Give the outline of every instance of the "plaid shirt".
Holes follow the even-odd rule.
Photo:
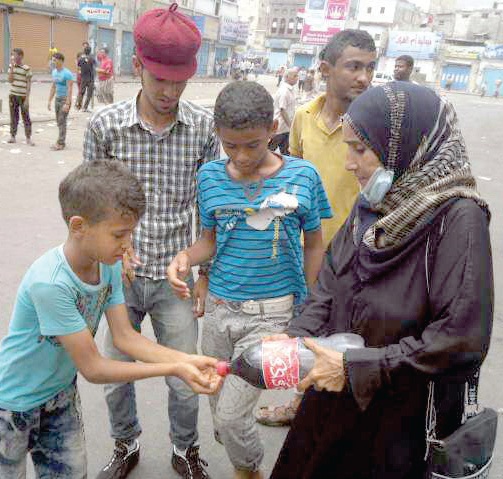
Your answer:
[[[137,114],[137,97],[105,107],[92,116],[85,133],[83,155],[85,161],[116,159],[123,162],[143,184],[147,201],[146,211],[133,235],[133,246],[144,266],[137,268],[136,274],[156,280],[166,278],[166,267],[177,253],[192,244],[192,220],[196,199],[196,173],[200,166],[219,157],[219,142],[215,132],[212,114],[208,110],[186,101],[180,100],[176,121],[161,133],[154,132]]]

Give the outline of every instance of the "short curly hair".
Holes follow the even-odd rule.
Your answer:
[[[225,86],[217,97],[214,109],[214,119],[216,128],[243,129],[261,127],[270,128],[274,121],[274,109],[273,98],[263,86],[255,82],[249,81],[236,81]]]
[[[115,211],[124,216],[131,216],[138,220],[143,216],[146,208],[146,200],[143,188],[138,179],[125,167],[120,162],[112,160],[84,162],[69,173],[61,182],[59,186],[59,200],[64,220],[68,224],[71,216],[82,216],[93,225],[107,218],[110,213]]]

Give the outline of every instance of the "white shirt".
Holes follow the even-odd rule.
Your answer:
[[[287,125],[281,114],[281,109],[285,110],[291,125],[295,113],[296,105],[294,86],[289,84],[283,80],[274,97],[274,119],[278,121],[278,127],[277,134],[285,133],[290,131],[290,125]]]

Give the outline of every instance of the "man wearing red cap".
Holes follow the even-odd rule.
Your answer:
[[[199,278],[193,289],[194,306],[176,297],[166,279],[166,268],[176,253],[192,244],[192,215],[195,207],[196,187],[195,177],[200,166],[219,157],[219,148],[211,112],[180,99],[189,78],[195,74],[197,67],[196,55],[201,43],[200,33],[192,20],[176,11],[177,5],[173,3],[169,9],[155,9],[147,12],[138,19],[134,31],[136,54],[133,62],[141,78],[142,89],[135,98],[104,107],[91,118],[85,134],[84,159],[88,161],[115,159],[123,162],[142,181],[147,199],[146,212],[133,235],[134,254],[124,259],[126,271],[128,261],[136,262],[135,278],[124,288],[131,322],[138,331],[144,316],[149,314],[158,343],[189,353],[196,353],[198,324],[193,315],[202,316],[207,288],[207,271],[200,269]],[[197,426],[198,397],[178,378],[165,378],[169,389],[168,413],[170,421],[170,437],[173,444],[172,466],[183,478],[209,479],[199,455]],[[107,384],[105,391],[115,449],[111,460],[98,475],[99,479],[125,478],[138,461],[140,426],[137,417],[134,384]],[[105,354],[113,359],[132,360],[115,349],[108,330],[105,336]]]

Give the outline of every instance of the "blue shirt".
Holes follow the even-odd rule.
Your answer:
[[[303,264],[303,251],[300,238],[302,230],[307,232],[319,230],[322,218],[332,217],[330,206],[319,175],[312,163],[284,155],[284,165],[272,176],[265,179],[260,183],[245,184],[231,178],[227,171],[227,159],[210,162],[202,166],[198,175],[198,201],[202,228],[216,230],[216,252],[210,272],[209,289],[212,294],[222,299],[238,301],[271,298],[294,294],[296,303],[302,302],[307,294]]]
[[[15,411],[24,412],[43,404],[72,383],[77,371],[73,360],[55,337],[76,333],[88,328],[94,336],[102,314],[109,306],[124,303],[121,274],[121,261],[112,266],[100,264],[100,283],[96,285],[87,284],[80,280],[69,265],[60,246],[49,251],[34,262],[25,275],[18,290],[17,297],[7,335],[0,344],[0,408]]]
[[[56,98],[67,97],[68,93],[67,80],[74,80],[74,76],[70,70],[66,68],[62,68],[61,70],[53,69],[52,74],[52,78],[54,83],[56,87]]]

